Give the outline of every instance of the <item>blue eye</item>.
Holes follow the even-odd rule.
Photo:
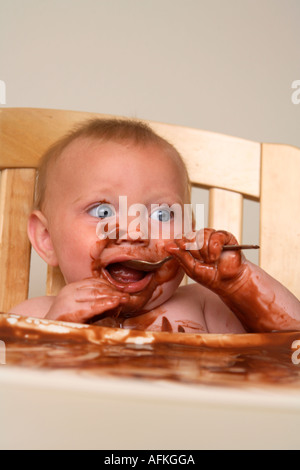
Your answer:
[[[96,206],[95,206],[88,211],[89,215],[102,219],[108,218],[113,216],[115,215],[115,211],[112,205],[105,203],[103,203]]]
[[[160,222],[169,222],[173,217],[173,212],[168,208],[161,208],[156,210],[151,214],[151,218],[152,218]]]

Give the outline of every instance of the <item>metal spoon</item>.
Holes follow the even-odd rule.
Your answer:
[[[138,270],[147,271],[151,271],[159,269],[164,263],[174,258],[171,256],[169,256],[157,262],[150,262],[142,260],[133,259],[133,260],[126,261],[121,264],[125,265],[127,267]],[[224,244],[223,251],[232,251],[230,250],[236,251],[246,249],[257,249],[261,248],[257,245],[225,245]]]
[[[164,263],[174,258],[171,256],[169,256],[157,262],[151,262],[140,260],[131,260],[121,263],[127,267],[132,268],[138,270],[147,271],[151,271],[156,270],[161,267]]]

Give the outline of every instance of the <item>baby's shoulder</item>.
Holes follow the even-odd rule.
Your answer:
[[[56,298],[52,296],[41,296],[39,297],[31,298],[17,305],[11,309],[8,313],[11,313],[24,316],[39,318],[44,318],[48,312],[52,305],[53,301]]]

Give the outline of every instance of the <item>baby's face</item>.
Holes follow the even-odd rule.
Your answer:
[[[46,194],[46,202],[44,212],[48,221],[48,228],[55,250],[59,265],[67,283],[78,281],[90,277],[98,277],[113,285],[118,289],[130,294],[130,302],[123,309],[124,313],[150,310],[159,305],[172,296],[183,278],[183,272],[175,260],[171,260],[156,272],[148,273],[129,271],[122,265],[123,261],[136,258],[151,261],[156,261],[168,256],[164,246],[175,236],[171,212],[168,208],[174,204],[182,206],[189,202],[187,184],[182,165],[173,156],[164,154],[156,145],[138,146],[128,143],[101,142],[89,139],[78,139],[66,149],[50,174]],[[140,215],[134,212],[128,215],[120,206],[120,196],[126,203],[128,209],[135,204],[142,204],[145,209],[142,225],[135,222]],[[170,237],[162,232],[162,227],[167,221],[170,225]],[[152,229],[155,228],[155,239],[151,238]],[[155,210],[155,204],[161,208]]]

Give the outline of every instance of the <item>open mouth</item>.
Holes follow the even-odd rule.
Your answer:
[[[147,273],[142,271],[127,267],[122,263],[112,263],[106,267],[106,269],[109,273],[111,277],[115,280],[119,282],[128,283],[137,282],[139,281],[145,277]]]
[[[126,292],[137,292],[145,288],[149,283],[153,276],[153,273],[146,272],[134,269],[126,266],[121,262],[115,262],[117,263],[112,263],[103,268],[103,272],[106,277],[112,284]]]

